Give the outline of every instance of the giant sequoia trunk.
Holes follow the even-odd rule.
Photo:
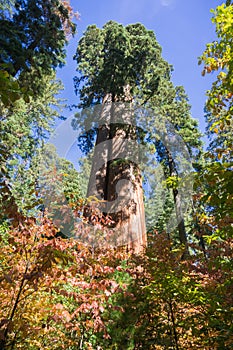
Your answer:
[[[98,128],[97,138],[93,158],[92,167],[87,196],[94,196],[100,199],[99,204],[100,211],[105,215],[109,215],[113,221],[110,228],[114,234],[110,238],[111,242],[116,246],[126,247],[127,249],[136,253],[140,253],[146,245],[146,232],[142,182],[139,166],[139,146],[137,143],[137,134],[136,127],[133,122],[133,115],[129,108],[126,108],[124,103],[105,103],[103,106],[101,116],[102,121]],[[90,217],[90,209],[88,215]]]

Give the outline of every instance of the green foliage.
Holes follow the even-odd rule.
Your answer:
[[[80,182],[80,176],[79,172],[75,169],[73,164],[69,161],[64,158],[60,158],[57,153],[54,145],[50,144],[46,144],[41,150],[40,155],[36,158],[36,162],[38,166],[37,170],[38,180],[38,194],[43,200],[43,196],[47,194],[51,200],[56,201],[56,194],[60,193],[64,200],[74,208],[79,206],[80,202],[85,196],[81,196],[82,190]],[[54,193],[54,198],[52,198],[52,193]],[[58,194],[57,198],[59,198]]]
[[[73,34],[75,31],[75,26],[70,19],[70,14],[67,8],[67,4],[54,0],[48,1],[22,0],[18,0],[14,2],[4,2],[2,5],[2,15],[0,17],[0,94],[2,102],[5,106],[9,106],[17,100],[21,96],[28,100],[28,94],[37,93],[40,88],[40,81],[45,74],[50,75],[55,68],[64,64],[66,37],[66,32],[69,31]],[[8,13],[9,6],[12,7],[12,16]]]
[[[22,93],[22,92],[17,81],[13,79],[13,77],[5,70],[1,69],[0,72],[0,88],[1,100],[4,106],[8,106],[13,103],[21,97]]]
[[[153,112],[148,114],[147,118],[141,121],[141,125],[147,132],[146,139],[154,146],[155,150],[153,154],[149,158],[145,167],[146,171],[153,175],[154,161],[154,157],[163,169],[163,176],[159,180],[166,185],[167,189],[164,189],[160,199],[154,200],[153,197],[157,193],[162,193],[158,188],[152,187],[149,201],[146,201],[146,205],[150,204],[150,212],[146,206],[147,214],[150,219],[157,216],[153,212],[157,213],[163,201],[164,210],[163,215],[159,214],[159,222],[155,220],[152,228],[160,231],[168,228],[163,224],[161,227],[161,222],[168,223],[169,219],[175,222],[180,221],[176,230],[173,226],[172,234],[175,241],[179,240],[183,244],[187,243],[188,235],[188,223],[192,224],[190,220],[191,196],[190,192],[189,199],[184,197],[181,190],[182,186],[185,188],[185,181],[192,181],[190,170],[185,174],[191,178],[184,181],[184,169],[188,169],[185,161],[189,162],[189,167],[193,165],[193,170],[199,171],[203,165],[201,134],[198,128],[198,123],[190,114],[190,106],[183,87],[174,87],[170,81],[163,81],[157,94],[152,97],[148,104]],[[184,216],[177,204],[180,200],[184,203],[189,200],[189,205],[187,205],[189,212]],[[168,142],[164,142],[165,139],[170,140],[174,139],[174,143]],[[183,166],[179,158],[190,158],[188,159],[183,159]],[[159,118],[154,118],[154,115],[159,116]],[[175,215],[171,216],[173,211]],[[186,157],[182,156],[186,153]],[[178,219],[179,216],[182,220]]]
[[[206,49],[201,57],[200,62],[205,63],[204,72],[208,73],[213,72],[218,72],[216,79],[212,85],[211,89],[207,93],[208,99],[206,105],[207,112],[206,116],[207,122],[207,131],[211,140],[210,149],[216,160],[231,161],[232,163],[232,119],[233,109],[232,105],[233,97],[232,93],[233,85],[232,77],[233,73],[233,53],[232,49],[233,21],[233,9],[232,5],[223,4],[212,10],[213,16],[212,21],[215,25],[218,40],[215,41],[207,45]]]
[[[35,157],[50,129],[52,122],[59,114],[58,110],[53,109],[52,105],[58,107],[59,103],[55,96],[61,88],[61,84],[55,81],[55,68],[64,64],[65,52],[65,46],[68,34],[74,33],[75,27],[71,20],[72,10],[67,2],[53,1],[16,0],[18,1],[1,1],[0,32],[0,116],[0,133],[1,137],[0,152],[1,159],[0,163],[1,177],[0,182],[1,216],[16,217],[21,212],[28,215],[31,209],[38,205],[38,199],[36,195],[36,179],[38,175],[35,166]]]
[[[233,8],[231,2],[225,3],[212,10],[213,16],[212,21],[215,25],[217,37],[217,40],[207,45],[206,49],[200,59],[205,65],[203,73],[218,72],[216,79],[207,93],[208,98],[206,106],[207,133],[210,139],[210,143],[206,154],[207,164],[203,172],[203,192],[202,203],[205,203],[206,212],[207,216],[205,220],[211,227],[213,232],[217,233],[222,238],[232,237],[233,230],[232,223],[233,208],[232,203],[232,168],[233,164],[232,153],[232,145],[233,141],[232,136],[232,103],[233,63],[232,40]]]
[[[21,0],[17,0],[15,4],[14,12],[12,18],[1,19],[1,62],[12,63],[12,74],[14,75],[23,70],[33,68],[38,70],[41,69],[45,73],[63,63],[65,55],[64,46],[66,42],[65,35],[62,25],[68,18],[68,12],[61,3],[54,1],[35,1],[31,0],[27,1]]]
[[[78,72],[82,77],[75,77],[75,83],[76,91],[78,91],[80,83],[84,83],[83,87],[79,90],[83,108],[103,101],[107,94],[111,94],[119,99],[125,98],[125,89],[128,84],[130,96],[138,96],[140,91],[145,95],[145,99],[157,90],[158,86],[158,82],[161,76],[169,75],[169,67],[167,63],[160,58],[161,50],[152,31],[148,31],[143,25],[139,23],[129,25],[125,27],[115,22],[111,21],[104,25],[101,30],[94,25],[88,27],[84,35],[80,40],[75,57],[78,64]]]
[[[55,118],[60,114],[52,108],[52,105],[59,105],[59,101],[55,97],[61,87],[60,82],[56,82],[53,76],[46,76],[41,79],[41,86],[39,95],[33,99],[31,96],[28,102],[21,98],[10,109],[2,108],[2,120],[0,124],[1,144],[0,152],[1,156],[0,164],[1,170],[6,176],[1,178],[2,187],[0,188],[1,206],[1,215],[5,215],[13,197],[17,207],[17,211],[21,210],[24,214],[29,213],[30,208],[35,207],[38,203],[38,199],[36,196],[36,181],[38,176],[38,172],[36,158],[39,152],[39,148],[43,145],[44,139],[50,130]]]

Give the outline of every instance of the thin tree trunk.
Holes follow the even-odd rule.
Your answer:
[[[28,262],[27,262],[23,276],[21,281],[17,295],[9,318],[9,322],[12,322],[13,319],[18,306],[20,297],[23,291],[25,280],[24,276],[25,276],[28,270]],[[4,332],[4,340],[3,338],[0,342],[0,350],[5,350],[8,338],[8,333],[9,329],[8,324]],[[14,347],[14,344],[15,340],[13,340],[11,345],[11,349],[13,345]]]
[[[187,237],[186,228],[185,226],[184,219],[182,211],[182,207],[181,198],[178,190],[173,188],[172,193],[173,191],[173,196],[176,214],[177,223],[180,243],[184,245],[185,247],[185,251],[183,255],[183,259],[184,258],[189,255],[187,242],[188,244]],[[169,150],[166,147],[167,158],[168,156],[169,175],[172,176],[177,176],[177,173],[173,158]]]
[[[177,350],[179,350],[178,339],[178,335],[176,329],[175,317],[173,309],[172,301],[173,300],[169,299],[169,302],[168,302],[171,315],[172,328],[173,338],[174,336],[175,348]]]

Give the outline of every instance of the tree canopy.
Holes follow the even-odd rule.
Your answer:
[[[75,89],[80,92],[81,107],[87,107],[97,103],[101,103],[107,94],[112,94],[112,101],[116,100],[125,99],[125,88],[129,85],[129,93],[132,99],[135,95],[138,99],[141,95],[144,101],[152,95],[156,93],[160,79],[167,79],[170,75],[170,66],[161,58],[161,48],[156,39],[154,32],[148,30],[140,23],[132,24],[125,26],[112,21],[108,21],[101,30],[94,25],[88,27],[84,35],[80,40],[75,57],[77,61],[78,66],[77,70],[80,76],[75,77]]]

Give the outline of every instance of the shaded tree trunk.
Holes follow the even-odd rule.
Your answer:
[[[110,228],[114,231],[112,243],[116,246],[126,247],[127,249],[136,253],[142,252],[146,245],[146,232],[142,182],[139,166],[139,158],[136,129],[132,120],[133,116],[129,109],[125,108],[126,104],[122,103],[104,103],[102,113],[107,113],[109,122],[99,126],[98,130],[89,183],[87,197],[94,196],[101,200],[99,204],[100,211],[105,215],[109,215],[113,221]]]
[[[172,189],[174,202],[176,215],[178,230],[180,243],[184,245],[185,247],[185,251],[183,255],[183,259],[184,258],[190,253],[188,251],[186,227],[185,226],[184,219],[182,211],[182,205],[181,200],[182,200],[178,190],[174,188]],[[166,149],[167,157],[168,157],[169,175],[172,176],[177,176],[177,173],[173,158],[171,154],[168,149]]]

